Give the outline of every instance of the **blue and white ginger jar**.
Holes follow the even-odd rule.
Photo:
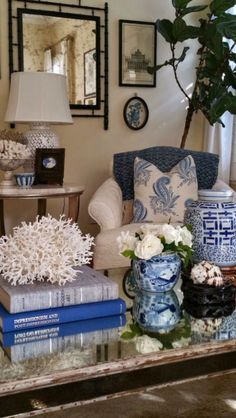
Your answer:
[[[193,243],[193,261],[196,263],[207,260],[219,266],[234,266],[236,263],[236,203],[197,201],[190,204],[186,210],[183,223],[192,225]]]
[[[174,287],[180,276],[181,270],[181,259],[177,254],[173,253],[163,253],[146,260],[142,259],[138,259],[133,261],[133,269],[136,286],[140,289],[151,292],[163,292],[168,291]]]
[[[165,333],[175,328],[181,318],[181,312],[179,302],[174,290],[168,292],[160,293],[155,293],[147,292],[140,290],[136,294],[134,301],[133,310],[133,316],[136,321],[142,329],[152,332]]]

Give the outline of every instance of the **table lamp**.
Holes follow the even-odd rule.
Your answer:
[[[70,111],[68,98],[67,94],[66,77],[60,74],[41,72],[14,72],[11,77],[11,82],[9,98],[5,119],[6,122],[17,123],[30,123],[30,130],[24,133],[28,145],[32,152],[33,157],[36,149],[37,148],[55,148],[59,147],[59,140],[57,135],[50,128],[50,124],[69,124],[73,123]]]

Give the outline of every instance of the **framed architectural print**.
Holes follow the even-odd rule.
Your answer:
[[[64,168],[65,148],[37,148],[35,156],[35,179],[34,184],[57,184],[62,185],[64,176]]]
[[[128,127],[134,130],[138,130],[144,127],[148,121],[149,113],[148,107],[145,101],[141,98],[137,96],[135,96],[128,100],[125,105],[123,114],[124,118],[125,121]]]
[[[119,86],[131,86],[156,87],[156,72],[153,74],[149,74],[147,70],[149,66],[151,67],[156,65],[156,27],[155,23],[139,21],[121,20],[119,22]]]
[[[84,53],[84,95],[87,96],[96,95],[96,52],[95,48]]]

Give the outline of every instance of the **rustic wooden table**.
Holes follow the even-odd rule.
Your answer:
[[[40,217],[46,215],[46,203],[47,199],[58,198],[68,198],[68,212],[67,217],[72,219],[76,223],[78,218],[79,213],[80,199],[81,194],[84,192],[84,187],[79,185],[67,184],[62,185],[64,186],[46,185],[39,185],[28,188],[15,187],[7,188],[0,188],[0,235],[5,235],[4,212],[4,201],[8,200],[29,199],[37,200],[38,204],[38,208],[37,213]]]

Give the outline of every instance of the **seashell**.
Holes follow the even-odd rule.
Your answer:
[[[191,280],[196,284],[207,284],[213,286],[222,286],[224,283],[224,279],[221,271],[219,267],[207,261],[203,260],[203,261],[193,266],[190,276]]]

